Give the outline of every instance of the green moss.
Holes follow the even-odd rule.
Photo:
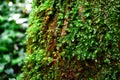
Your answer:
[[[68,80],[91,79],[89,80],[94,79],[102,80],[106,79],[110,80],[117,79],[119,78],[120,68],[119,60],[120,58],[120,48],[119,50],[120,44],[119,45],[120,40],[120,36],[119,21],[120,17],[119,12],[119,6],[120,1],[118,0],[112,1],[114,0],[100,1],[89,1],[85,0],[81,1],[77,0],[78,1],[66,0],[49,0],[43,1],[37,0],[33,2],[33,11],[31,12],[30,19],[30,26],[27,31],[27,52],[29,57],[26,60],[26,62],[24,68],[23,67],[24,72],[24,76],[25,80],[65,80],[70,79]],[[104,72],[107,71],[109,72]]]

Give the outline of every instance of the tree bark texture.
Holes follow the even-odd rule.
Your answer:
[[[29,28],[27,30],[27,55],[28,55],[25,61],[25,64],[23,68],[24,74],[24,79],[27,80],[106,80],[118,80],[120,75],[120,1],[118,0],[64,0],[33,0],[33,9],[31,13],[29,18],[30,22]]]

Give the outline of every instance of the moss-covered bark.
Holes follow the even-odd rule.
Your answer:
[[[94,1],[88,0],[33,0],[33,9],[30,16],[30,25],[28,29],[27,30],[27,50],[28,56],[25,62],[24,69],[23,67],[24,73],[24,79],[27,80],[118,80],[120,75],[120,23],[119,25],[120,17],[120,1],[118,0],[92,0]]]

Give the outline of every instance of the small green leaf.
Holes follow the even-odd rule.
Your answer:
[[[4,71],[4,68],[6,66],[0,63],[0,73]]]
[[[86,13],[85,16],[88,17],[92,14],[89,13]]]
[[[108,32],[105,37],[108,41],[109,40],[111,39],[111,36]]]
[[[15,71],[11,68],[9,68],[5,70],[5,73],[9,74],[13,74],[14,72]]]
[[[106,63],[110,64],[110,60],[107,58],[103,61]]]
[[[11,64],[14,65],[19,64],[17,63],[21,62],[21,58],[15,58],[17,59],[13,59]]]

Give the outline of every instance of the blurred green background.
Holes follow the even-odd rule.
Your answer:
[[[28,26],[28,16],[31,10],[31,0],[0,0],[0,80],[21,80],[22,73],[21,70],[23,63],[23,62],[25,58],[25,33],[26,29]]]

